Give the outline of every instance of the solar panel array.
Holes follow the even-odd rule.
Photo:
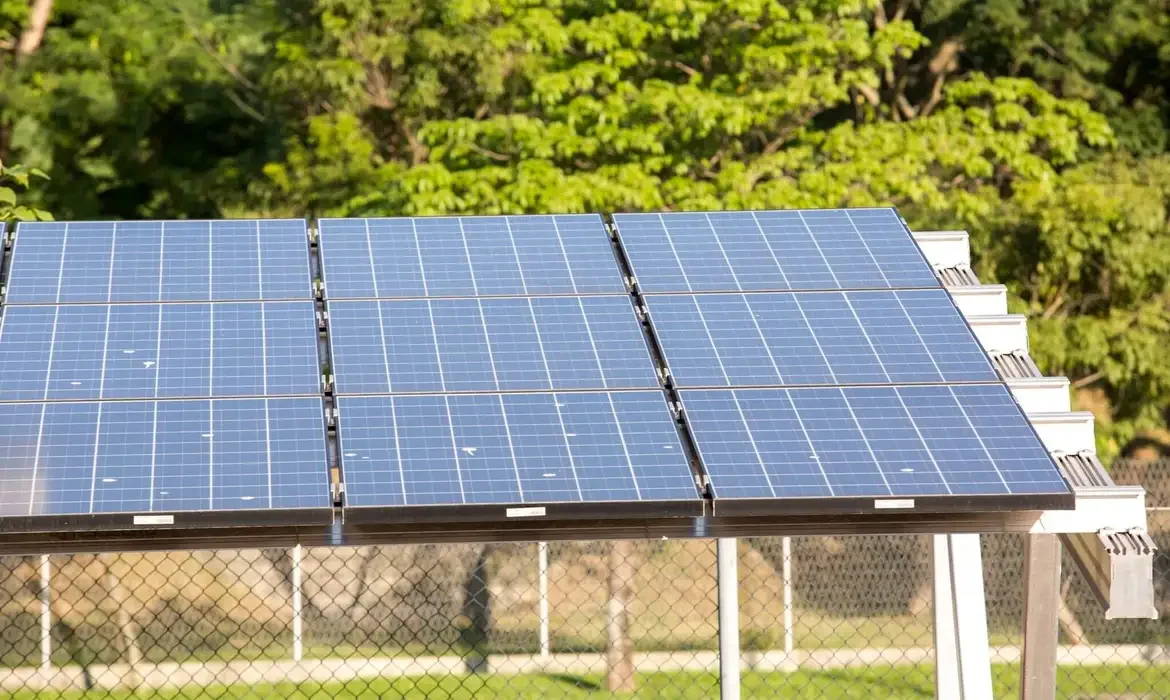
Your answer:
[[[466,518],[486,507],[498,517],[541,516],[554,504],[554,514],[595,511],[598,504],[622,505],[626,512],[700,515],[703,507],[689,463],[606,230],[599,216],[323,220],[320,231],[339,416],[339,438],[350,521],[424,517],[416,507],[457,507]]]
[[[793,512],[795,508],[863,510],[883,507],[883,499],[900,506],[971,509],[979,499],[1002,506],[1012,503],[1055,504],[1070,493],[1059,472],[896,213],[888,209],[863,210],[638,214],[614,215],[615,225],[648,311],[712,491],[715,514]]]
[[[544,518],[715,515],[878,510],[893,504],[933,510],[1068,506],[1069,488],[893,209],[615,214],[615,241],[598,215],[321,219],[315,259],[304,221],[22,223],[9,257],[0,332],[0,515],[9,529],[220,524],[325,524],[334,517],[330,466],[338,467],[348,523]]]
[[[0,320],[0,414],[8,428],[0,438],[0,516],[79,523],[76,516],[123,526],[135,522],[119,515],[165,513],[161,520],[248,522],[255,516],[267,522],[328,522],[333,515],[326,465],[326,441],[306,226],[300,221],[227,221],[219,222],[40,223],[20,224],[7,280],[4,312]]]

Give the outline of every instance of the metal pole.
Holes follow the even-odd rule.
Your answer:
[[[786,657],[791,658],[794,648],[792,575],[791,560],[791,546],[790,537],[782,537],[782,549],[783,563],[782,568],[784,613],[783,617],[784,633],[784,649]]]
[[[1060,588],[1061,546],[1058,534],[1032,534],[1026,538],[1025,556],[1024,644],[1021,675],[1021,699],[1026,700],[1055,697]]]
[[[719,538],[717,542],[717,568],[719,640],[720,696],[721,700],[740,700],[740,655],[738,605],[737,540],[733,538]]]
[[[540,657],[547,660],[550,655],[549,618],[548,579],[548,544],[541,541],[538,545],[539,593],[539,625]]]
[[[43,673],[48,674],[51,670],[52,638],[51,633],[52,629],[51,610],[51,566],[49,556],[43,554],[41,558],[40,571],[41,630],[41,668]]]
[[[292,600],[293,610],[293,659],[298,662],[302,660],[303,650],[302,605],[302,571],[301,567],[302,555],[302,545],[298,544],[293,548],[292,557],[292,576],[293,596]]]

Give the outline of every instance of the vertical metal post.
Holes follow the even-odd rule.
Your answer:
[[[1058,534],[1032,534],[1027,537],[1025,555],[1024,644],[1021,674],[1021,699],[1036,700],[1055,697],[1061,567],[1061,545]]]
[[[41,639],[41,668],[43,673],[47,674],[51,671],[52,639],[51,598],[51,567],[49,555],[42,555],[40,565]]]
[[[302,592],[302,545],[298,544],[293,548],[292,557],[292,582],[293,594],[292,598],[293,614],[293,659],[298,662],[302,660],[303,651]]]
[[[717,543],[717,574],[719,637],[720,700],[740,700],[740,657],[737,556],[737,540],[733,538],[718,538]]]
[[[538,547],[539,594],[539,626],[540,658],[547,660],[550,655],[549,614],[548,583],[548,542],[539,542]]]
[[[785,536],[782,540],[782,550],[783,562],[782,567],[783,589],[783,599],[784,611],[783,615],[784,635],[784,649],[786,657],[790,660],[794,649],[793,608],[792,574],[791,557],[791,542],[789,537]]]
[[[942,700],[979,700],[992,697],[992,688],[980,542],[978,534],[933,535],[932,548],[936,674],[936,697]]]

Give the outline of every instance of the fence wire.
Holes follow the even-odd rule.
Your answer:
[[[408,546],[305,549],[299,554],[300,605],[296,605],[297,551],[280,549],[201,552],[51,556],[0,560],[0,698],[156,697],[541,698],[629,697],[704,698],[718,697],[718,616],[715,543],[710,540],[549,543],[543,571],[539,544]],[[929,537],[865,536],[744,539],[738,542],[742,692],[744,697],[933,697],[934,689]],[[1170,624],[1163,620],[1107,621],[1071,563],[1066,561],[1062,594],[1059,695],[1079,698],[1170,697],[1170,666],[1164,651]],[[998,535],[983,537],[984,570],[996,697],[1018,696],[1023,580],[1023,536]],[[1155,563],[1159,602],[1167,606],[1170,558],[1162,553]]]

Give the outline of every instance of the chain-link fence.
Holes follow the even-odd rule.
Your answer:
[[[21,557],[0,559],[0,698],[160,697],[497,698],[585,698],[623,691],[647,698],[718,697],[718,623],[716,547],[712,540],[663,541],[401,546]],[[749,538],[738,541],[739,607],[743,697],[932,697],[934,692],[932,611],[928,536]],[[1102,611],[1066,557],[1060,616],[1059,696],[1081,698],[1170,698],[1170,619],[1105,621]],[[1018,696],[1023,584],[1023,535],[984,536],[984,571],[996,697]],[[1154,563],[1158,602],[1170,604],[1170,546],[1159,518],[1160,494],[1152,488],[1151,526],[1162,551]]]

